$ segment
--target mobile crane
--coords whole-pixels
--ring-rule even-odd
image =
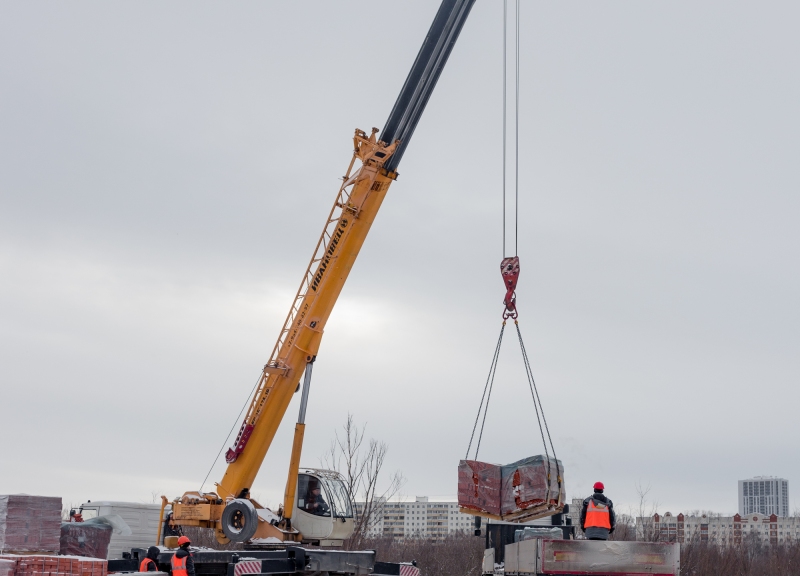
[[[357,129],[353,138],[354,152],[316,247],[267,364],[264,368],[234,445],[225,453],[228,467],[215,492],[190,491],[173,501],[170,523],[174,526],[197,526],[215,529],[218,542],[269,542],[273,549],[247,549],[242,555],[229,551],[200,550],[193,553],[198,576],[245,576],[249,574],[291,574],[394,575],[420,573],[409,566],[375,562],[375,551],[342,551],[296,546],[302,543],[335,545],[352,535],[354,525],[351,498],[341,477],[334,471],[313,469],[299,471],[312,372],[326,323],[392,182],[397,179],[397,167],[475,0],[443,0],[381,134],[374,127],[370,134]],[[615,574],[676,576],[680,570],[679,545],[674,543],[610,542],[550,539],[517,540],[517,525],[506,525],[488,526],[482,574],[520,576]],[[299,415],[295,430],[283,504],[273,513],[251,498],[250,489],[295,392],[299,391],[301,374],[303,378]],[[330,509],[314,515],[307,510],[306,499],[312,485],[325,489]],[[109,571],[135,570],[145,549],[134,549],[124,559],[109,561]],[[167,570],[172,552],[162,551],[157,560],[160,568]],[[505,304],[509,312],[514,313],[511,283]],[[162,496],[161,521],[169,500]]]
[[[227,469],[215,492],[189,491],[172,502],[171,525],[214,528],[219,543],[267,540],[271,542],[310,542],[326,545],[336,545],[352,535],[354,525],[351,501],[341,477],[332,470],[299,470],[312,371],[326,324],[390,185],[398,177],[397,168],[475,0],[443,0],[382,132],[374,127],[370,134],[357,129],[353,138],[354,151],[331,210],[268,362],[265,366],[234,444],[226,453]],[[303,378],[299,415],[295,428],[283,505],[276,511],[267,510],[250,496],[250,489],[294,394],[299,390],[301,374]],[[307,512],[306,492],[311,485],[324,487],[331,508],[324,516]],[[161,516],[168,501],[164,496]]]

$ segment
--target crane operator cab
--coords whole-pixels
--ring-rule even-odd
[[[309,542],[323,546],[341,546],[352,534],[354,530],[353,508],[350,496],[342,477],[334,471],[315,469],[302,469],[298,475],[297,491],[292,513],[292,525],[303,534],[303,542]]]

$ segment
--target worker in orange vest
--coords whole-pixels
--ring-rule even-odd
[[[145,557],[140,564],[139,568],[139,572],[147,572],[151,571],[155,572],[159,571],[157,561],[160,550],[157,546],[151,546],[148,550]]]
[[[172,557],[171,562],[171,572],[172,576],[196,576],[195,571],[194,563],[189,550],[190,542],[189,538],[185,536],[181,536],[178,540],[178,544],[179,548]]]
[[[580,525],[588,540],[608,540],[610,534],[612,534],[615,528],[616,520],[612,501],[603,494],[604,490],[604,486],[602,482],[596,482],[594,485],[594,494],[584,500],[580,517]]]

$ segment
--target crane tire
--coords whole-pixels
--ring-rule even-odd
[[[222,530],[226,537],[235,542],[244,542],[252,538],[256,531],[258,526],[258,514],[253,504],[248,499],[235,499],[226,505],[222,513],[221,520]]]

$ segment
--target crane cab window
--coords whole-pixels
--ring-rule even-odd
[[[344,518],[353,518],[353,513],[350,496],[345,485],[341,480],[329,478],[326,482],[326,489],[330,499],[329,501],[335,517]]]
[[[299,509],[313,515],[331,517],[331,509],[323,485],[319,478],[306,474],[298,474],[298,500],[297,504]]]
[[[98,517],[98,510],[91,508],[81,508],[79,511],[84,521]]]

